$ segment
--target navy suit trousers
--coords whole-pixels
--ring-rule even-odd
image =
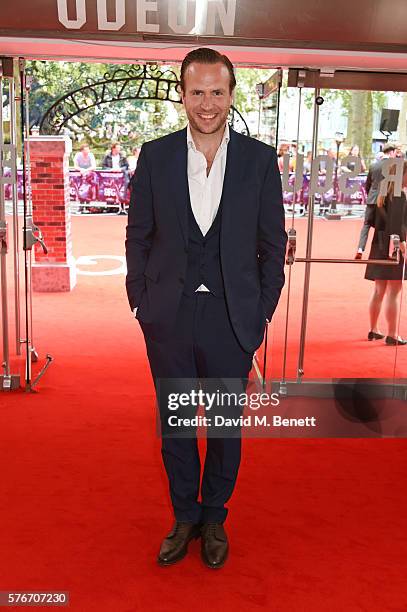
[[[149,338],[149,326],[140,321],[144,334],[150,366],[156,389],[159,389],[160,379],[174,379],[174,389],[182,390],[182,379],[200,380],[205,386],[205,379],[211,379],[207,384],[218,378],[242,380],[243,387],[251,369],[253,354],[242,349],[232,329],[225,300],[210,293],[199,292],[192,296],[182,295],[173,332],[164,342],[158,342]],[[219,436],[207,437],[207,447],[200,492],[201,467],[196,436],[162,438],[162,457],[169,481],[170,493],[176,520],[195,523],[204,522],[225,522],[227,511],[225,505],[233,491],[237,477],[241,454],[241,438],[239,430],[237,435],[226,437]]]

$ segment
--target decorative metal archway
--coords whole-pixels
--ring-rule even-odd
[[[106,73],[101,81],[88,80],[87,85],[72,91],[58,99],[47,111],[43,116],[40,123],[40,132],[44,134],[58,134],[66,127],[68,122],[80,114],[95,107],[120,101],[129,100],[156,100],[165,102],[182,103],[179,86],[179,79],[175,72],[169,68],[163,68],[155,64],[147,64],[143,65],[135,65],[127,69],[120,68],[111,73]],[[229,123],[235,130],[244,134],[250,135],[246,122],[238,110],[232,106],[229,118]]]

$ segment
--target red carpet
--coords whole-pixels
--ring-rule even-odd
[[[302,611],[402,611],[407,609],[406,565],[407,533],[405,528],[407,452],[406,440],[245,440],[242,466],[227,525],[231,544],[231,557],[224,569],[216,573],[202,566],[196,542],[191,545],[189,556],[173,568],[159,568],[155,562],[158,545],[172,519],[155,426],[152,386],[140,330],[130,314],[123,289],[124,276],[79,276],[77,288],[68,295],[35,295],[36,343],[42,360],[47,351],[56,358],[34,394],[0,394],[0,456],[2,471],[0,482],[0,590],[70,591],[70,609],[76,612],[129,612],[138,610],[175,611],[184,609]],[[366,299],[372,284],[361,280],[363,266],[336,282],[330,272],[326,288],[321,287],[328,271],[313,274],[313,283],[320,282],[311,315],[308,367],[313,376],[354,376],[356,371],[387,364],[386,347],[367,344]],[[75,256],[98,254],[123,254],[123,218],[106,218],[73,218]],[[350,237],[344,245],[351,253],[359,224],[348,223]],[[346,347],[332,345],[330,340],[343,335]],[[335,286],[346,302],[342,303],[328,292]],[[338,225],[320,223],[332,237]],[[349,345],[356,348],[354,361],[349,358]],[[293,345],[296,326],[289,331]],[[115,268],[118,262],[105,263],[105,267]]]

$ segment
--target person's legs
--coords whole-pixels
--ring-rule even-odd
[[[379,333],[377,326],[378,319],[380,312],[382,303],[386,290],[386,286],[388,281],[384,280],[376,280],[373,292],[370,300],[369,307],[370,325],[370,329],[372,332]]]
[[[360,235],[358,247],[358,252],[362,253],[365,249],[367,243],[370,226],[370,225],[365,222],[364,223],[361,230]]]
[[[188,522],[198,524],[201,520],[201,506],[198,501],[200,477],[200,463],[197,440],[191,427],[185,436],[181,438],[180,430],[176,426],[172,432],[167,424],[169,415],[193,417],[197,409],[190,406],[172,412],[168,411],[168,395],[173,392],[178,398],[180,393],[188,393],[198,380],[192,342],[192,335],[195,300],[183,296],[174,330],[170,338],[164,342],[158,342],[149,338],[148,333],[144,333],[150,366],[156,389],[158,406],[160,411],[162,438],[162,456],[169,482],[170,492],[175,517],[177,521]],[[140,322],[144,332],[148,328]]]
[[[239,394],[245,391],[245,380],[249,375],[252,364],[253,354],[245,352],[238,342],[231,326],[225,300],[211,295],[198,296],[198,305],[196,313],[194,343],[197,368],[199,377],[203,379],[202,384],[206,391],[214,393],[218,391]],[[236,482],[241,456],[241,446],[240,427],[224,427],[219,429],[212,426],[207,437],[207,449],[201,490],[202,502],[202,519],[204,523],[223,523],[227,514],[226,503],[232,494]],[[233,403],[230,405],[218,406],[209,411],[212,418],[222,413],[227,417],[240,416],[243,408]]]
[[[397,325],[399,310],[399,299],[398,299],[402,286],[402,281],[396,280],[387,281],[387,288],[385,306],[385,314],[388,326],[388,336],[393,338],[397,338]]]
[[[374,223],[375,205],[366,205],[364,221],[360,234],[359,242],[358,247],[358,252],[361,253],[365,250],[368,238],[370,228]]]

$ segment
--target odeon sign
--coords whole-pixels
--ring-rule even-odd
[[[166,42],[184,42],[187,35],[189,45],[196,43],[207,44],[214,38],[217,44],[224,44],[232,46],[254,47],[257,40],[262,48],[282,47],[325,49],[360,49],[362,44],[365,51],[395,51],[407,53],[407,21],[405,17],[405,0],[343,0],[339,2],[315,0],[213,0],[15,0],[8,2],[1,2],[0,36],[16,36],[29,39],[58,38],[73,40],[94,39],[105,41],[142,42],[147,39],[165,37]]]
[[[136,7],[136,23],[129,23],[126,9],[130,0],[114,0],[110,2],[106,0],[97,0],[96,4],[97,22],[97,28],[101,31],[117,31],[128,25],[133,31],[159,34],[162,30],[176,34],[214,35],[219,23],[224,36],[233,36],[235,29],[236,7],[237,0],[172,0],[163,3],[158,0],[131,0],[132,15]],[[87,22],[87,0],[75,0],[76,10],[76,16],[72,18],[72,3],[67,0],[57,0],[58,19],[63,26],[68,29],[81,29]],[[112,3],[115,8],[112,12]],[[163,27],[159,24],[164,21]],[[94,4],[92,0],[92,9]]]

